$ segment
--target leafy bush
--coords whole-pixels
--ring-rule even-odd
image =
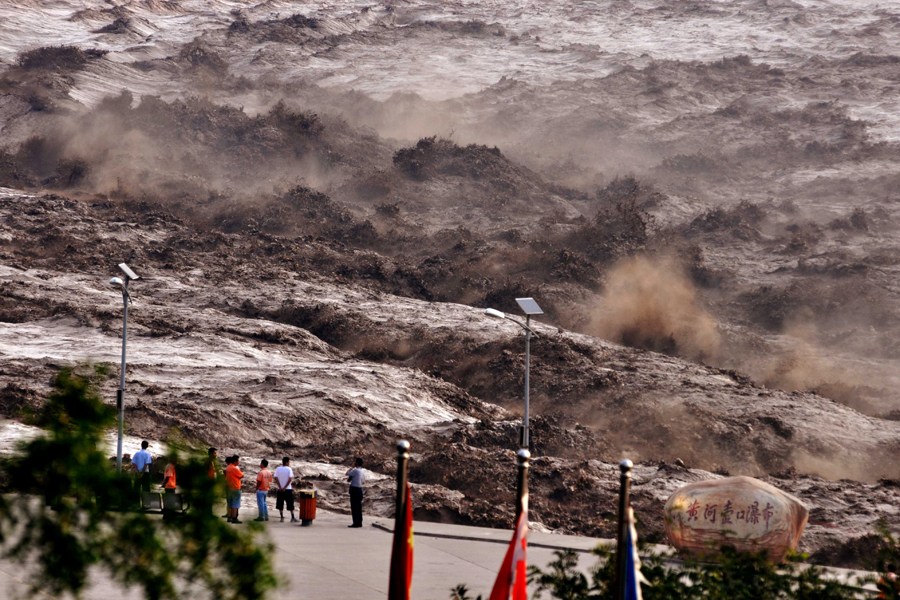
[[[847,600],[862,597],[861,592],[826,578],[821,568],[790,562],[784,565],[773,565],[761,554],[741,553],[725,547],[719,563],[672,563],[667,556],[650,555],[642,559],[641,572],[648,582],[642,586],[643,599],[648,600],[836,600]],[[593,553],[599,560],[586,575],[578,569],[578,554],[572,550],[556,551],[556,558],[544,569],[532,565],[529,569],[529,582],[535,586],[535,598],[542,598],[545,591],[558,600],[612,600],[615,596],[615,550],[599,546]],[[465,584],[451,590],[450,600],[472,600]]]
[[[138,500],[130,475],[117,471],[100,449],[103,434],[115,424],[116,410],[99,399],[94,383],[103,370],[85,374],[66,368],[57,375],[54,388],[36,421],[47,433],[22,445],[20,453],[4,465],[10,493],[0,497],[0,554],[38,572],[28,579],[32,594],[47,593],[54,598],[69,594],[80,597],[88,583],[88,572],[99,567],[125,587],[140,587],[147,599],[175,598],[260,599],[277,583],[270,557],[273,546],[267,541],[258,544],[261,527],[234,528],[220,520],[214,511],[222,495],[218,482],[208,477],[204,456],[182,455],[176,458],[183,495],[192,509],[174,519],[156,519],[136,509]]]
[[[876,584],[879,591],[879,597],[888,600],[900,600],[900,579],[897,572],[900,567],[900,538],[893,535],[884,522],[879,522],[877,530],[882,542],[879,547],[876,556],[876,569],[882,573]]]

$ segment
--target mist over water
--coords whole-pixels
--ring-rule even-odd
[[[591,333],[629,345],[686,357],[707,362],[716,362],[719,358],[721,339],[715,320],[703,307],[698,298],[696,289],[678,263],[670,258],[654,259],[646,257],[637,257],[619,262],[608,272],[604,292],[599,301],[598,309],[589,326]]]

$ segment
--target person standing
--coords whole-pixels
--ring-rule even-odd
[[[227,519],[229,523],[238,524],[243,523],[238,518],[241,499],[241,480],[244,475],[239,466],[239,458],[237,455],[230,457],[229,465],[225,470],[225,476],[228,504]]]
[[[208,476],[212,483],[213,488],[219,475],[219,469],[217,448],[213,447],[208,448],[207,469]],[[226,513],[223,518],[228,516]]]
[[[218,477],[219,473],[218,457],[217,452],[217,448],[211,446],[208,450],[208,457],[207,461],[208,475],[210,479],[214,480]]]
[[[169,460],[165,468],[163,480],[163,486],[165,493],[175,493],[177,484],[176,479],[176,473],[174,457]]]
[[[164,492],[167,494],[175,494],[177,485],[176,478],[176,469],[174,455],[168,461],[164,470],[163,483]],[[167,521],[174,519],[174,515],[171,509],[167,507],[167,503],[165,499],[163,501],[163,519]]]
[[[293,471],[289,465],[291,460],[287,457],[283,457],[282,461],[282,465],[276,468],[274,474],[274,480],[277,487],[276,508],[280,513],[282,523],[284,520],[283,510],[286,505],[291,517],[291,522],[298,522],[294,515],[294,499],[292,485],[294,475]]]
[[[222,518],[230,519],[231,517],[229,501],[229,491],[226,480],[225,493],[226,514],[222,515]],[[228,467],[231,465],[233,456],[226,456],[224,460],[225,466],[225,471],[227,474]]]
[[[148,450],[149,444],[147,440],[141,441],[141,450],[135,453],[132,459],[132,464],[135,470],[138,483],[139,492],[150,492],[150,467],[153,461],[152,456]]]
[[[361,528],[363,525],[362,507],[363,495],[363,488],[366,478],[362,458],[358,457],[355,460],[355,466],[348,470],[346,474],[350,485],[349,489],[352,521],[350,528]]]
[[[257,475],[256,482],[256,495],[259,514],[256,521],[268,521],[267,497],[273,477],[272,473],[267,469],[268,461],[264,458],[260,463],[260,469]]]

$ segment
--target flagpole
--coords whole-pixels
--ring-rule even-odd
[[[412,566],[406,564],[405,559],[410,533],[407,529],[406,519],[407,483],[407,477],[410,443],[405,440],[399,440],[396,445],[398,453],[397,460],[396,492],[395,507],[395,521],[388,595],[388,600],[407,600],[409,596],[408,584],[405,580],[409,574],[406,570]]]
[[[530,452],[524,448],[517,451],[518,472],[516,514],[515,521],[513,525],[513,535],[496,578],[488,600],[527,600],[527,556],[528,510],[528,477]]]
[[[525,508],[525,500],[528,495],[528,482],[530,450],[523,448],[517,451],[518,470],[517,489],[515,518],[512,526],[515,528],[521,514]]]
[[[615,600],[624,600],[626,579],[625,575],[626,561],[626,527],[628,526],[627,511],[630,505],[629,496],[633,465],[632,461],[624,459],[619,463],[620,473],[620,485],[618,519],[618,529],[616,553],[616,575]]]
[[[399,440],[396,445],[398,453],[397,462],[396,491],[395,518],[398,519],[404,514],[404,505],[406,496],[405,492],[407,481],[407,472],[409,456],[410,443],[405,440]]]

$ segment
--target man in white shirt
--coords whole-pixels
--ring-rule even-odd
[[[283,510],[286,504],[291,517],[291,522],[298,522],[294,515],[294,499],[292,485],[292,481],[294,477],[293,471],[289,465],[290,460],[287,456],[282,459],[282,465],[276,468],[273,474],[274,480],[277,487],[276,504],[276,508],[280,513],[282,523],[284,520]]]
[[[353,528],[360,528],[363,526],[362,521],[362,512],[363,486],[366,479],[362,458],[357,457],[355,460],[355,466],[346,472],[350,486],[350,498],[352,522],[348,527]]]
[[[141,444],[141,450],[135,453],[132,459],[132,464],[137,474],[138,484],[139,490],[149,492],[150,488],[150,467],[153,461],[152,456],[148,450],[149,442],[145,440]]]

